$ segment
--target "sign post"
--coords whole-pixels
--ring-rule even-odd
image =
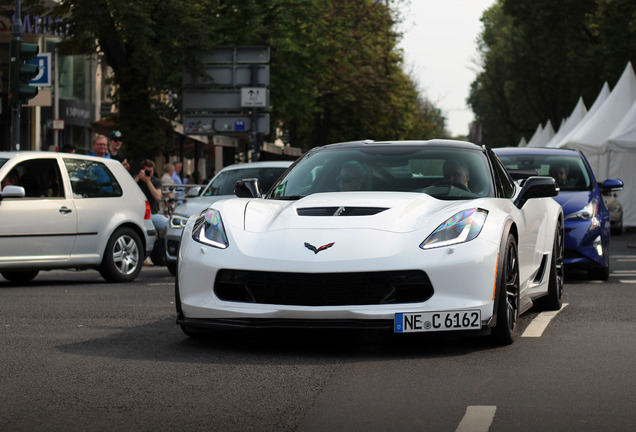
[[[211,54],[203,55],[201,59],[204,65],[204,74],[196,76],[186,71],[184,75],[182,118],[185,134],[192,135],[238,134],[244,135],[251,134],[251,160],[255,161],[259,159],[260,141],[263,134],[269,134],[269,91],[266,87],[269,83],[269,48],[260,46],[240,46],[238,47],[217,47]]]

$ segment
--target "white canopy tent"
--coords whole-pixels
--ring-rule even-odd
[[[567,148],[580,149],[584,153],[591,165],[595,175],[599,181],[607,177],[607,164],[601,160],[601,147],[615,130],[636,99],[636,76],[630,62],[627,66],[616,85],[600,108],[590,116],[586,116],[581,126],[577,128],[564,145]]]
[[[525,144],[529,147],[536,147],[538,146],[534,144],[539,141],[543,132],[543,127],[539,122],[539,124],[536,129],[530,140]]]
[[[549,119],[544,128],[541,124],[539,124],[535,133],[530,141],[527,146],[530,147],[544,147],[552,138],[555,134],[554,129]]]
[[[546,145],[546,147],[554,147],[578,125],[587,113],[587,109],[581,96],[575,107],[571,113],[569,117],[562,122],[557,132],[550,140]],[[609,93],[609,87],[608,89],[608,95]]]
[[[636,114],[636,99],[631,107],[606,141],[601,148],[602,158],[606,164],[606,177],[611,178],[619,178],[625,183],[625,189],[618,194],[618,200],[623,204],[623,222],[624,226],[636,226]]]

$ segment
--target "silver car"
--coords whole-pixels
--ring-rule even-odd
[[[111,159],[74,154],[28,151],[15,152],[0,152],[0,221],[0,274],[9,281],[23,283],[32,280],[40,271],[67,268],[84,269],[93,268],[98,270],[103,278],[111,282],[130,282],[140,274],[147,252],[153,249],[156,231],[152,224],[149,205],[143,193],[120,162]]]
[[[176,274],[177,258],[181,236],[184,227],[189,217],[199,213],[213,203],[220,200],[235,197],[234,188],[237,181],[246,178],[258,178],[261,190],[266,193],[275,182],[287,169],[293,161],[269,161],[267,162],[256,162],[231,165],[220,170],[210,181],[202,191],[197,187],[192,188],[187,192],[188,196],[186,202],[176,207],[170,218],[166,235],[166,264],[171,274]]]

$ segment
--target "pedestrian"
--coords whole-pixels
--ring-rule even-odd
[[[130,170],[130,165],[128,162],[126,157],[121,153],[121,149],[123,142],[123,136],[120,130],[114,130],[109,134],[108,139],[108,150],[111,158],[119,161],[127,169],[125,170]]]
[[[157,233],[157,239],[155,243],[155,248],[150,255],[156,258],[144,261],[146,265],[152,265],[155,259],[159,260],[166,257],[161,257],[161,253],[162,247],[165,247],[165,233],[167,229],[168,222],[168,218],[164,215],[160,213],[160,204],[162,197],[162,188],[160,179],[154,176],[154,169],[155,165],[153,161],[149,159],[145,159],[140,163],[141,169],[134,179],[146,197],[149,203],[151,212],[151,219]]]
[[[183,165],[181,161],[177,161],[174,165],[174,171],[172,177],[174,184],[181,185],[185,183],[181,177],[181,175]],[[177,188],[177,198],[180,204],[184,197],[184,188]]]
[[[92,141],[92,149],[88,155],[101,157],[110,158],[108,151],[108,145],[106,136],[100,134],[96,134]]]
[[[167,186],[175,185],[175,181],[173,180],[174,168],[173,164],[166,164],[163,170],[163,174],[161,178],[162,190],[165,191],[168,199],[173,198],[172,193],[174,190],[174,188],[167,189]]]
[[[62,148],[61,152],[70,153],[75,153],[76,151],[76,147],[72,144],[66,144],[62,146]]]

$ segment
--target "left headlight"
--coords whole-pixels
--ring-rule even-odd
[[[420,248],[425,249],[429,249],[457,244],[469,241],[477,237],[482,229],[489,211],[478,208],[474,208],[459,212],[448,219],[442,224],[420,244]]]
[[[590,226],[588,229],[588,231],[596,228],[600,226],[600,222],[597,217],[597,205],[598,205],[596,200],[591,200],[585,207],[578,211],[572,213],[566,216],[565,219],[588,220],[590,221]]]
[[[219,211],[214,209],[208,209],[200,214],[195,222],[192,233],[192,238],[196,241],[217,248],[224,249],[228,247],[229,245],[221,216]]]
[[[175,214],[172,214],[169,219],[169,228],[178,229],[183,229],[187,223],[189,217],[179,215]]]

